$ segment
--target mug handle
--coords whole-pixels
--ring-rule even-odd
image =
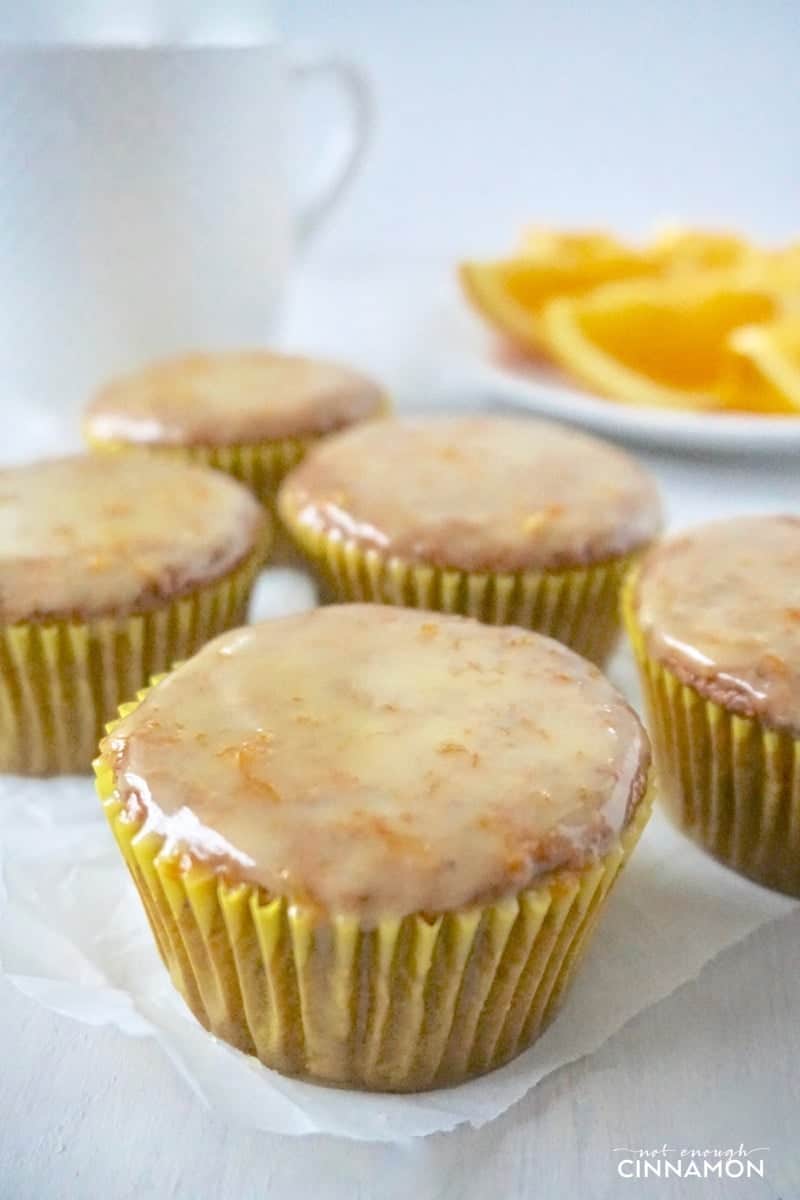
[[[336,56],[309,52],[295,52],[290,63],[290,71],[293,81],[301,85],[327,80],[335,84],[346,99],[349,111],[348,116],[332,131],[322,152],[305,200],[301,202],[297,230],[299,241],[304,242],[313,234],[339,200],[359,168],[373,128],[375,111],[372,91],[366,77],[353,62]]]

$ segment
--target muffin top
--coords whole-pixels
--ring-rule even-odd
[[[768,725],[800,732],[800,516],[764,516],[724,520],[706,524],[666,540],[646,555],[633,596],[649,653],[707,698],[744,715],[757,717]]]
[[[366,924],[415,912],[441,912],[515,893],[552,868],[579,866],[606,851],[617,839],[642,791],[649,757],[647,739],[635,714],[595,667],[552,640],[512,627],[489,627],[469,619],[367,605],[332,606],[234,631],[212,642],[153,689],[104,741],[101,753],[112,765],[119,797],[130,816],[167,838],[162,853],[205,860],[227,878],[246,880],[319,912],[354,915]]]
[[[660,506],[654,483],[632,458],[606,443],[546,422],[475,416],[377,422],[345,433],[317,448],[283,483],[279,508],[289,521],[356,542],[402,560],[469,571],[514,571],[594,564],[637,549],[652,538],[660,526]]]
[[[253,549],[263,535],[265,517],[260,506],[245,488],[218,472],[142,455],[112,455],[102,457],[71,457],[0,470],[0,618],[2,622],[143,612],[193,587],[226,574]]]
[[[266,352],[254,351],[210,354],[193,354],[159,363],[108,384],[89,405],[85,417],[85,429],[90,440],[174,445],[213,446],[324,434],[380,413],[385,398],[377,383],[344,366]]]

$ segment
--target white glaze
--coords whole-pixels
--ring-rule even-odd
[[[103,753],[113,762],[118,789],[130,813],[166,838],[165,855],[188,853],[230,877],[258,882],[270,893],[334,913],[353,913],[368,923],[387,915],[450,910],[520,890],[548,869],[584,863],[608,850],[627,820],[631,798],[648,757],[646,737],[634,713],[597,670],[558,643],[512,627],[493,628],[465,619],[376,606],[350,605],[324,608],[227,634],[213,642],[152,691],[106,740]]]
[[[256,545],[265,520],[261,508],[244,488],[220,473],[148,456],[117,455],[49,460],[0,471],[0,620],[9,622],[54,616],[120,614],[146,609],[193,586],[220,577],[242,560]]]
[[[650,541],[660,529],[660,506],[655,484],[635,460],[613,446],[547,422],[486,417],[454,417],[374,422],[337,436],[316,448],[282,485],[279,505],[289,522],[348,539],[409,561],[473,571],[553,568],[600,562],[634,551]]]

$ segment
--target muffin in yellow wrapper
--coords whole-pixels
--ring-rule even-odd
[[[390,405],[379,385],[351,369],[335,364],[261,351],[191,355],[160,362],[105,386],[87,408],[83,426],[88,445],[95,451],[145,451],[176,456],[226,472],[250,488],[271,511],[280,481],[314,443],[329,433],[365,419],[383,415]],[[290,545],[281,539],[278,549],[285,554]]]
[[[212,473],[177,464],[118,462],[100,463],[89,458],[73,458],[8,469],[0,473],[0,485],[6,498],[0,523],[0,771],[27,774],[47,774],[89,771],[105,723],[122,702],[157,673],[245,618],[250,590],[270,537],[263,511],[243,488]]]
[[[228,884],[200,867],[185,869],[174,859],[160,857],[163,839],[137,836],[141,828],[125,819],[108,766],[98,765],[98,786],[109,822],[141,897],[163,961],[196,1018],[213,1033],[283,1073],[375,1090],[414,1091],[455,1083],[500,1066],[533,1042],[554,1016],[609,891],[647,821],[651,800],[642,800],[620,846],[590,869],[557,872],[545,883],[497,904],[429,918],[425,913],[381,922],[377,928],[364,931],[353,918],[340,917],[321,925],[297,907],[246,884]]]
[[[798,737],[797,674],[800,661],[797,625],[800,611],[787,602],[796,588],[796,572],[800,557],[800,522],[797,518],[765,517],[718,522],[670,539],[633,572],[623,591],[623,614],[639,669],[658,774],[659,795],[678,824],[716,858],[756,882],[800,897],[800,746]]]
[[[113,832],[145,907],[162,958],[178,990],[203,1026],[277,1071],[339,1086],[406,1092],[456,1083],[505,1063],[538,1036],[556,1012],[616,876],[632,850],[649,816],[646,737],[633,714],[595,669],[552,641],[518,630],[489,630],[468,620],[444,617],[433,633],[430,621],[417,614],[367,606],[332,607],[226,635],[121,711],[96,763],[98,791]],[[571,812],[569,845],[555,827],[545,830],[543,811],[522,791],[507,802],[522,822],[505,841],[510,810],[496,808],[489,757],[498,742],[494,718],[506,723],[518,712],[518,697],[533,692],[529,711],[539,716],[538,689],[552,689],[558,706],[547,720],[564,731],[553,758],[534,747],[523,753],[525,770],[538,758],[543,788],[556,768],[564,780],[576,734],[587,733],[586,756],[603,772],[606,804],[601,822],[593,802],[577,818],[575,793],[562,798]],[[454,674],[468,667],[502,676],[489,711],[481,701],[486,729],[468,727],[470,747],[449,739],[478,711]],[[441,752],[454,795],[470,777],[474,790],[460,816],[443,775],[436,807],[405,787],[426,779],[428,766]],[[495,848],[503,844],[510,856],[500,872],[504,888],[446,908],[461,887],[498,882]],[[615,724],[621,770],[612,788],[606,766],[592,756]],[[226,705],[211,709],[199,682],[213,669]],[[417,692],[419,678],[435,687],[439,700],[434,714]],[[408,848],[419,835],[428,837],[427,858],[415,859]],[[596,852],[576,857],[577,840],[589,835]],[[356,725],[362,731],[343,755],[341,738]],[[523,885],[510,888],[503,872],[514,869]],[[404,704],[418,704],[414,717],[405,716]],[[503,766],[496,785],[512,781]],[[615,812],[613,833],[603,821]]]
[[[490,624],[516,624],[556,638],[595,662],[603,663],[619,635],[618,595],[625,573],[660,528],[660,504],[652,481],[630,457],[604,442],[542,421],[479,417],[439,418],[392,420],[366,425],[330,439],[285,479],[279,495],[279,514],[303,555],[316,568],[333,598],[406,606],[468,615]]]

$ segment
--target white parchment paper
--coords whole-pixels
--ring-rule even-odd
[[[705,856],[656,813],[618,885],[560,1016],[534,1047],[505,1068],[459,1087],[416,1096],[369,1095],[326,1088],[282,1077],[204,1032],[174,991],[157,954],[143,912],[87,778],[42,781],[0,777],[0,965],[12,984],[47,1008],[89,1024],[112,1025],[131,1037],[154,1037],[201,1099],[221,1118],[247,1127],[286,1134],[325,1133],[366,1140],[403,1139],[448,1130],[465,1121],[477,1126],[495,1118],[557,1067],[594,1051],[627,1021],[696,975],[717,954],[758,927],[800,905],[746,882]],[[257,616],[308,607],[314,596],[305,578],[287,570],[264,573],[256,598]],[[615,666],[616,681],[629,693],[633,685],[630,662],[622,655]]]

